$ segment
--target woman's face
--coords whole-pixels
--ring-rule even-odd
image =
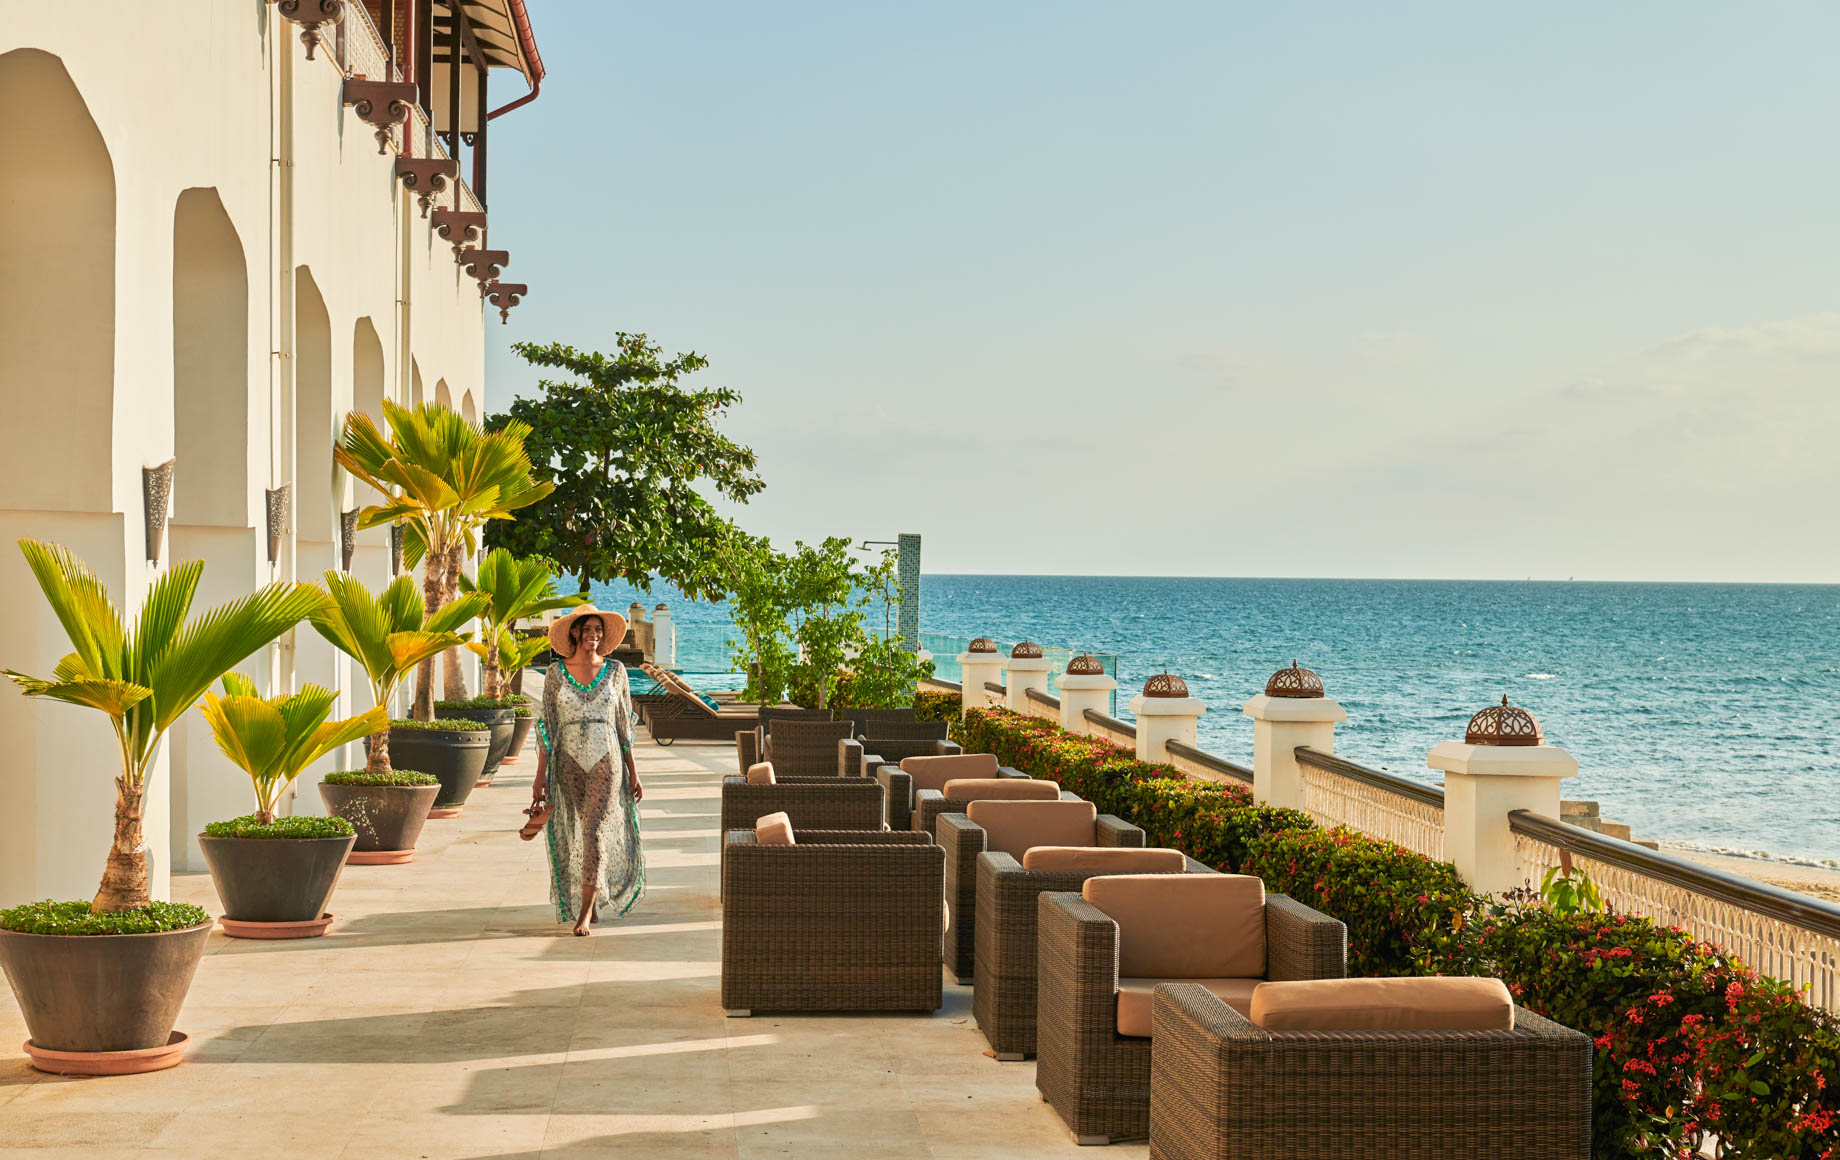
[[[605,632],[604,623],[597,617],[585,617],[578,624],[578,641],[580,646],[586,649],[589,655],[598,655]]]

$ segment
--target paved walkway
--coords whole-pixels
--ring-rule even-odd
[[[185,1066],[150,1076],[81,1080],[41,1076],[10,1047],[26,1037],[9,989],[0,988],[0,1159],[117,1157],[445,1158],[737,1157],[1144,1158],[1143,1144],[1081,1150],[1033,1088],[1034,1063],[994,1063],[970,1015],[970,989],[947,983],[944,1009],[930,1016],[789,1015],[726,1020],[719,1007],[718,799],[721,774],[733,769],[733,746],[680,744],[668,749],[640,743],[649,893],[636,910],[588,939],[571,938],[549,910],[541,844],[516,839],[534,761],[506,767],[493,788],[475,792],[462,818],[430,821],[413,865],[347,868],[332,903],[339,920],[327,938],[290,943],[245,942],[214,934],[179,1024],[195,1041]],[[174,896],[219,910],[208,875],[174,877]]]

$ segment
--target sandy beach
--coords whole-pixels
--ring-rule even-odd
[[[1840,903],[1840,871],[1748,858],[1663,847],[1664,851],[1724,872],[1751,878],[1794,891],[1832,902]]]

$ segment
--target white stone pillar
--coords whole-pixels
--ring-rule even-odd
[[[1067,731],[1083,735],[1091,732],[1084,715],[1087,708],[1109,713],[1111,692],[1118,686],[1116,680],[1104,672],[1100,662],[1090,655],[1082,654],[1071,659],[1065,672],[1055,680],[1060,694],[1060,725]]]
[[[1303,786],[1294,750],[1303,744],[1332,754],[1334,724],[1347,718],[1339,703],[1327,696],[1317,675],[1294,664],[1291,668],[1279,671],[1268,681],[1267,691],[1246,701],[1242,712],[1254,721],[1254,797],[1257,802],[1277,807],[1303,808]]]
[[[666,603],[660,602],[654,610],[654,663],[668,669],[674,669],[677,663],[673,613]]]
[[[1136,717],[1136,755],[1141,761],[1166,762],[1170,760],[1166,745],[1173,740],[1193,747],[1197,741],[1199,717],[1205,713],[1206,707],[1200,699],[1189,696],[1186,684],[1178,677],[1164,673],[1154,675],[1147,681],[1143,691],[1131,700],[1130,707]]]
[[[967,651],[958,655],[957,660],[961,667],[961,705],[963,709],[982,708],[995,703],[985,687],[986,683],[997,680],[1004,666],[1004,659],[993,641],[983,636],[971,641]]]
[[[1557,819],[1560,813],[1563,779],[1577,775],[1578,761],[1563,749],[1545,744],[1532,714],[1507,704],[1505,697],[1501,706],[1488,708],[1473,718],[1465,740],[1440,742],[1429,753],[1428,766],[1445,772],[1445,853],[1472,890],[1494,896],[1536,880],[1533,867],[1522,864],[1509,824],[1508,813],[1523,809]],[[1526,744],[1529,733],[1539,744]]]
[[[1005,708],[1020,714],[1032,713],[1027,696],[1028,689],[1046,693],[1052,662],[1043,656],[1040,647],[1025,641],[1015,646],[1006,664],[1005,688]]]

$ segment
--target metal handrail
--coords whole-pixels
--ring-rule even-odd
[[[1295,758],[1300,764],[1360,781],[1441,809],[1445,804],[1445,795],[1443,790],[1378,770],[1308,746],[1298,746],[1294,751]]]
[[[1005,684],[992,681],[985,682],[986,692],[1002,696],[1007,696],[1007,689]]]
[[[1032,702],[1058,710],[1061,704],[1060,699],[1040,690],[1031,687],[1025,690],[1025,697]]]
[[[1252,770],[1180,741],[1170,740],[1165,743],[1165,749],[1172,756],[1195,763],[1216,772],[1248,784],[1253,782],[1255,774]]]
[[[1137,732],[1135,726],[1092,708],[1087,708],[1084,712],[1084,718],[1088,722],[1110,731],[1120,733],[1135,738]]]
[[[1584,829],[1530,811],[1516,810],[1508,814],[1511,831],[1570,853],[1615,866],[1725,902],[1831,938],[1840,938],[1840,905],[1725,872]]]
[[[941,690],[956,693],[962,693],[962,685],[958,682],[936,677],[927,677],[920,683],[936,686]]]

